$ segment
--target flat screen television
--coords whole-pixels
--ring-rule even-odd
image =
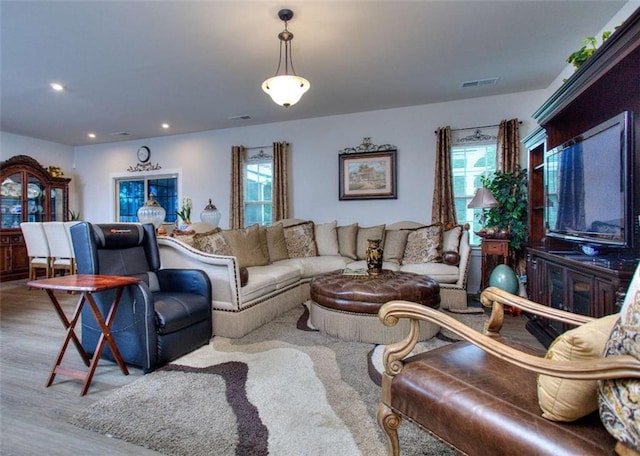
[[[548,152],[545,161],[545,222],[547,235],[578,243],[624,248],[634,248],[634,221],[633,210],[634,204],[633,159],[633,121],[631,112],[625,111]]]

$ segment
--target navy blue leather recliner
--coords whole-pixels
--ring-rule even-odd
[[[71,227],[71,236],[76,259],[78,274],[94,274],[135,276],[142,280],[139,285],[129,286],[124,290],[111,330],[113,337],[126,364],[140,367],[147,373],[209,342],[212,335],[211,312],[211,281],[202,270],[175,269],[160,269],[160,258],[154,227],[150,224],[94,224],[83,222]],[[81,319],[82,325],[81,342],[87,353],[93,354],[101,333],[98,325],[89,306],[84,306]],[[110,290],[93,294],[103,316],[108,311],[116,291]],[[113,360],[111,352],[106,345],[101,357]]]

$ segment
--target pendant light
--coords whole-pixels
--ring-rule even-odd
[[[291,42],[294,36],[287,28],[287,22],[292,19],[294,14],[292,10],[286,9],[281,9],[278,14],[279,18],[285,23],[285,28],[278,36],[280,43],[280,49],[278,66],[275,75],[262,83],[262,88],[272,99],[277,104],[285,107],[289,107],[297,103],[305,92],[309,91],[310,85],[308,80],[296,75],[293,65],[291,53]],[[284,49],[284,73],[279,75],[282,65],[283,47]],[[291,70],[291,75],[289,72],[289,67]]]

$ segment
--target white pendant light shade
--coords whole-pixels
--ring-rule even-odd
[[[307,79],[293,75],[283,75],[272,77],[264,81],[261,88],[269,95],[275,103],[281,106],[288,107],[297,103],[301,98],[303,94],[309,90],[310,84]]]
[[[294,12],[288,9],[281,9],[278,14],[279,18],[285,23],[285,28],[278,36],[280,43],[280,49],[278,65],[275,75],[262,83],[262,88],[272,99],[277,104],[284,107],[289,107],[295,104],[301,99],[302,95],[308,91],[310,87],[310,83],[307,79],[297,76],[294,69],[291,51],[291,42],[294,36],[287,28],[287,22],[293,18]]]

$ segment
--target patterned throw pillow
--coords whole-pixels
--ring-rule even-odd
[[[314,223],[311,221],[283,228],[289,258],[312,257],[317,255],[317,251],[314,236]]]
[[[604,380],[598,382],[598,398],[600,418],[608,431],[618,441],[637,452],[640,452],[640,394],[640,379],[625,378],[623,379]],[[611,356],[628,354],[640,360],[640,267],[638,267],[622,308],[619,321],[614,327],[605,349],[605,356]]]
[[[425,263],[442,262],[442,247],[443,227],[441,223],[437,223],[432,225],[414,230],[409,232],[402,262],[402,264],[416,264]]]
[[[194,248],[206,253],[225,256],[231,256],[232,252],[230,247],[222,235],[222,230],[218,228],[205,233],[200,233],[192,235]],[[182,240],[183,236],[178,239]]]

